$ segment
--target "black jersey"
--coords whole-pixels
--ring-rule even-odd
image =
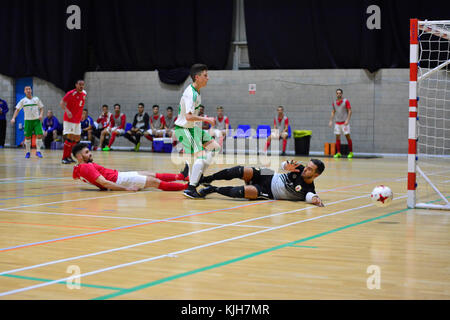
[[[301,175],[305,167],[300,164],[297,168],[300,172],[292,172],[281,174],[276,173],[273,177],[271,183],[271,189],[274,199],[293,200],[300,201],[304,201],[308,192],[315,193],[315,187],[314,182],[307,184],[303,179]]]

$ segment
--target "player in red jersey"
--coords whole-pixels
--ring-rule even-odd
[[[69,164],[76,161],[72,160],[71,153],[72,149],[75,144],[80,141],[81,131],[81,123],[82,113],[87,95],[84,89],[84,80],[78,80],[75,84],[75,88],[67,93],[60,102],[60,107],[64,110],[63,125],[63,135],[65,139],[62,160],[62,164]]]
[[[125,132],[126,120],[126,116],[123,112],[122,114],[120,108],[121,108],[120,104],[115,104],[114,107],[114,113],[111,117],[111,121],[108,128],[107,127],[107,132],[111,135],[108,146],[102,149],[104,151],[110,151],[111,147],[114,142],[117,135],[123,135]]]
[[[283,145],[282,154],[284,157],[285,153],[287,144],[288,131],[289,121],[288,117],[284,114],[284,109],[281,105],[277,109],[278,117],[274,117],[274,128],[271,134],[267,139],[265,150],[266,152],[269,147],[271,143],[271,138],[278,139],[283,139]]]
[[[332,127],[333,119],[335,117],[335,125],[334,132],[336,136],[336,153],[333,158],[341,158],[341,141],[340,137],[342,133],[347,139],[349,153],[347,157],[349,158],[353,158],[352,140],[350,134],[350,127],[349,123],[352,113],[352,109],[349,100],[343,97],[343,89],[336,89],[336,101],[332,103],[332,110],[329,125],[330,129]]]
[[[177,180],[188,181],[188,176],[189,168],[187,164],[182,172],[178,174],[164,173],[154,173],[142,171],[120,172],[116,170],[106,168],[93,162],[92,154],[86,143],[78,143],[73,148],[72,152],[78,162],[73,171],[73,179],[79,179],[87,183],[94,185],[102,190],[125,191],[138,191],[145,188],[152,187],[160,189],[164,191],[180,191],[187,188],[188,183],[180,183],[172,182]]]

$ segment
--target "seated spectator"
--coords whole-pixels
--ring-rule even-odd
[[[222,106],[218,106],[217,109],[217,115],[215,119],[216,120],[215,125],[215,126],[210,129],[210,135],[214,137],[218,140],[220,146],[222,146],[225,138],[228,134],[229,128],[229,120],[227,116],[224,116],[224,109]]]
[[[135,145],[135,152],[139,151],[140,145],[140,139],[149,128],[149,121],[150,117],[149,117],[148,113],[144,112],[144,103],[138,103],[138,112],[135,116],[132,124],[132,128],[126,132],[124,136]]]
[[[170,106],[168,106],[166,110],[167,111],[165,119],[165,125],[164,130],[165,128],[165,135],[168,137],[170,137],[174,140],[172,141],[176,141],[176,138],[174,132],[175,126],[175,122],[177,119],[177,117],[173,115],[173,108]]]
[[[284,109],[281,105],[277,109],[277,117],[274,118],[274,127],[271,133],[271,137],[270,135],[267,139],[265,150],[266,152],[271,143],[271,138],[278,139],[283,139],[283,144],[282,151],[281,155],[284,156],[285,154],[287,142],[288,132],[289,121],[288,117],[284,115]]]
[[[100,149],[104,148],[105,138],[105,136],[109,136],[105,133],[107,133],[107,129],[109,126],[111,121],[112,115],[108,110],[108,104],[107,106],[106,104],[102,106],[102,112],[100,116],[98,118],[96,122],[97,122],[98,126],[99,127],[94,130],[94,136],[95,136],[100,139],[100,141],[99,145]],[[97,146],[95,146],[93,150],[97,150]],[[101,134],[105,131],[106,131],[103,135]]]
[[[94,146],[95,138],[93,134],[95,127],[93,119],[88,114],[88,110],[84,109],[82,113],[81,126],[81,140],[86,140],[90,141],[92,146]]]
[[[165,120],[164,115],[160,114],[159,111],[159,106],[154,104],[153,109],[153,113],[151,117],[150,118],[150,129],[146,131],[146,136],[149,140],[151,138],[148,136],[155,137],[163,137],[165,132],[164,130],[165,124]]]
[[[43,121],[43,131],[44,143],[45,149],[50,149],[52,141],[58,141],[58,134],[62,135],[62,131],[60,128],[60,124],[58,120],[53,114],[52,110],[48,110],[47,115],[47,116]]]
[[[205,113],[205,107],[203,105],[199,105],[199,112],[198,116],[208,117],[207,116]],[[211,126],[210,124],[206,122],[202,122],[202,129],[204,130],[208,130],[212,127]]]
[[[105,151],[110,151],[111,147],[114,142],[117,135],[122,135],[125,133],[126,119],[126,115],[123,113],[121,113],[121,108],[120,104],[115,104],[114,107],[114,113],[111,118],[111,121],[108,128],[106,128],[107,132],[110,136],[109,145],[101,150]]]

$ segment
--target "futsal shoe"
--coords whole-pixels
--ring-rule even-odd
[[[183,195],[189,198],[194,199],[204,199],[204,197],[199,194],[196,189],[196,188],[191,185],[189,185],[187,189],[184,190]]]
[[[353,152],[350,152],[347,157],[348,158],[350,159],[353,158],[354,155]]]
[[[202,189],[198,192],[200,196],[204,197],[209,194],[216,192],[217,192],[217,188],[218,187],[214,186],[211,185],[207,187]]]
[[[25,156],[25,158],[28,158],[26,159],[30,158],[30,152],[27,152]]]
[[[62,159],[61,163],[64,164],[69,164],[72,162],[67,158],[63,159]]]
[[[107,146],[101,150],[105,151],[109,151],[112,149],[110,147]]]
[[[186,178],[184,179],[188,178],[189,174],[189,165],[188,161],[185,161],[185,166],[184,168],[180,173]]]
[[[43,158],[43,157],[40,151],[37,151],[36,154],[37,157],[42,158]]]
[[[137,143],[134,149],[135,152],[138,152],[140,148],[140,143],[141,142]]]
[[[341,158],[342,157],[341,153],[336,153],[334,156],[334,158]]]

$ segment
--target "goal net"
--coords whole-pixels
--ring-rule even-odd
[[[408,208],[422,208],[450,210],[450,73],[450,21],[420,21],[416,19],[410,19],[410,73],[409,106],[409,122],[408,181]]]

